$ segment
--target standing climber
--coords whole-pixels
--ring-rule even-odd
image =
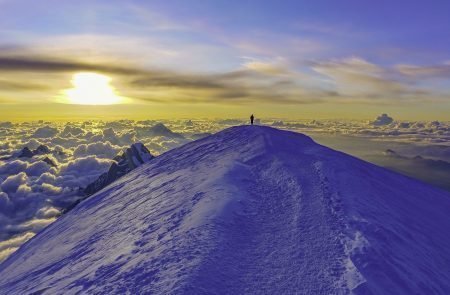
[[[253,125],[254,121],[254,117],[253,113],[250,117],[251,125]]]

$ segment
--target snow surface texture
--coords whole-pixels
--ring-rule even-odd
[[[0,266],[0,294],[72,294],[76,293],[89,294],[250,294],[450,294],[450,195],[446,192],[317,144],[305,135],[259,126],[243,126],[230,128],[211,136],[170,151],[141,166],[83,202],[26,243]]]

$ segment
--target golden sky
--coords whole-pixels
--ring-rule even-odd
[[[282,8],[267,0],[254,7],[250,2],[242,5],[243,15],[236,13],[231,2],[185,8],[162,2],[158,4],[129,2],[79,1],[78,5],[44,0],[31,11],[26,1],[0,1],[0,120],[20,121],[33,119],[70,120],[85,118],[112,119],[246,117],[250,112],[262,117],[301,119],[371,119],[382,112],[403,120],[450,120],[450,45],[434,36],[443,37],[450,30],[438,29],[433,22],[441,10],[436,8],[433,18],[419,26],[396,10],[398,26],[387,26],[383,23],[370,23],[371,15],[366,15],[358,25],[349,24],[341,15],[354,13],[342,7],[334,7],[341,12],[324,19],[321,9],[306,18],[301,9],[303,1],[287,2]],[[435,35],[420,35],[415,33],[428,24]],[[392,11],[379,10],[379,17]],[[417,22],[424,9],[418,11]],[[356,14],[367,13],[365,8]]]

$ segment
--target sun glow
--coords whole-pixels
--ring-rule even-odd
[[[110,84],[111,78],[105,75],[88,72],[83,72],[74,74],[71,81],[73,88],[64,91],[65,96],[69,103],[75,104],[92,105],[102,105],[117,104],[123,102],[123,98],[117,95],[115,89]]]

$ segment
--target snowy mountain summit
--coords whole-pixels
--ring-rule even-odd
[[[0,294],[207,294],[450,294],[450,195],[446,192],[317,144],[309,137],[296,133],[258,126],[234,127],[170,151],[137,168],[84,201],[38,234],[0,265]]]

